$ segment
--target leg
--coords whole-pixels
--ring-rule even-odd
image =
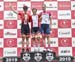
[[[45,34],[44,36],[45,33],[44,24],[41,25],[41,31],[40,29],[42,36],[43,44],[45,47]]]
[[[32,40],[33,44],[32,42],[34,49],[35,52],[36,50],[35,51],[36,43],[35,41],[36,41],[34,36],[33,35]]]
[[[30,32],[29,24],[27,24],[25,28],[26,30],[25,34],[26,32],[26,47],[27,49],[25,50],[29,51],[28,48],[29,44]]]
[[[38,51],[40,51],[40,45],[41,47],[40,41],[41,37],[40,33],[35,34],[37,35],[36,40],[37,38],[37,42],[38,46],[37,44],[38,48]]]
[[[29,45],[29,36],[27,34],[26,39],[26,51],[29,51],[28,47]]]
[[[44,38],[42,38],[43,40],[43,44],[45,47],[45,35],[41,36]]]
[[[24,43],[25,37],[24,33],[23,35],[22,33],[22,50],[24,53],[24,47],[25,41]]]
[[[40,32],[39,33],[39,28],[38,28],[35,35],[37,35],[36,39],[37,39],[39,46],[40,44],[40,39],[42,38]]]
[[[47,44],[50,45],[50,30],[49,25],[45,25],[48,26],[46,28],[46,32]]]
[[[26,36],[26,46],[30,45],[29,44],[29,36]]]
[[[50,47],[50,35],[47,35],[47,43],[49,47],[48,46],[48,51],[52,51]]]
[[[24,28],[25,29],[24,27],[26,26],[22,23],[21,28],[22,37],[21,35],[22,39],[22,52],[24,52],[24,48],[25,42],[24,41],[26,37],[24,32],[25,32]]]
[[[32,35],[33,47],[35,44],[35,35],[33,33]]]
[[[47,35],[47,44],[50,45],[50,35]]]
[[[36,40],[35,40],[38,46],[39,43],[40,45],[40,36],[39,38],[40,34],[39,31],[39,27],[35,27],[33,31],[34,31],[34,36]]]

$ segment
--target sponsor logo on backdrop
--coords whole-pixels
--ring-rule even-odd
[[[17,48],[11,48],[13,49],[9,48],[4,48],[4,54],[3,52],[4,56],[3,54],[4,58],[6,55],[7,57],[12,56],[17,56]]]
[[[15,20],[9,20],[11,21],[5,20],[4,25],[5,28],[8,29],[13,29],[17,28],[17,21]]]
[[[4,11],[4,19],[7,20],[17,20],[17,16],[14,12],[10,11]]]
[[[70,10],[71,8],[71,6],[70,1],[65,1],[67,2],[58,2],[58,9],[61,10]]]
[[[4,7],[3,4],[4,6],[3,2],[0,2],[0,11],[3,11]]]
[[[47,8],[47,10],[57,10],[57,2],[43,2],[46,4]]]
[[[21,11],[23,10],[23,6],[25,5],[29,7],[28,10],[30,10],[31,3],[29,2],[18,2],[17,5],[17,9]]]
[[[65,37],[71,37],[71,29],[65,28],[63,29],[58,29],[58,37],[64,38]]]
[[[3,29],[4,25],[4,21],[2,20],[0,20],[0,29]]]
[[[59,20],[58,23],[58,27],[61,28],[70,28],[71,26],[71,20]]]
[[[52,23],[52,27],[50,28],[58,28],[58,21],[57,20],[53,20]]]
[[[56,38],[50,38],[51,42],[50,40],[50,46],[53,47],[58,47],[58,39]]]
[[[6,32],[5,35],[16,35],[16,33]]]
[[[59,46],[64,47],[72,46],[71,38],[59,38]]]
[[[71,19],[71,11],[67,10],[67,13],[66,10],[60,10],[62,11],[58,11],[58,19]]]
[[[17,38],[17,29],[5,29],[4,32],[4,38]]]
[[[71,1],[71,10],[75,10],[75,2],[73,1]]]
[[[67,56],[65,55],[69,56],[72,56],[72,48],[70,47],[59,47],[59,56]]]
[[[31,8],[37,8],[38,10],[42,10],[42,8],[43,2],[31,2]]]
[[[0,38],[0,47],[3,47],[3,39]]]
[[[17,39],[11,38],[8,38],[4,39],[4,47],[17,47]]]

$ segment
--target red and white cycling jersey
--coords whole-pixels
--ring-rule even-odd
[[[31,16],[32,22],[31,20],[32,27],[39,27],[39,16],[37,15],[33,15]]]
[[[26,13],[27,14],[23,13],[18,13],[18,16],[19,14],[22,22],[22,23],[26,24],[31,21],[31,16],[30,15]]]

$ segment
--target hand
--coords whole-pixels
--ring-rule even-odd
[[[18,13],[13,7],[10,2],[9,6],[12,11],[16,14],[18,14]]]

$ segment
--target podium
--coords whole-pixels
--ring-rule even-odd
[[[25,52],[21,53],[21,62],[49,62],[55,60],[56,55],[55,52],[45,51],[41,52]]]
[[[54,52],[48,51],[45,51],[41,52],[22,52],[20,57],[14,56],[15,57],[10,56],[12,57],[5,57],[3,58],[3,62],[74,62],[74,60],[75,58],[71,56],[56,56],[56,53]]]

